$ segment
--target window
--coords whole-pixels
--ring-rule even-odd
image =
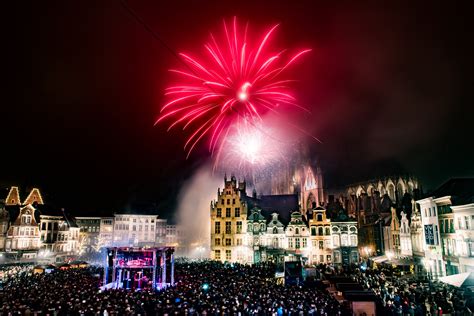
[[[468,230],[470,229],[469,216],[464,216],[465,225],[465,229]]]
[[[277,234],[278,232],[278,231],[277,227],[274,227],[273,230],[273,234]]]
[[[293,238],[289,238],[288,240],[289,246],[289,248],[293,248]]]
[[[424,225],[425,235],[425,240],[427,245],[434,245],[434,234],[433,225]]]
[[[323,235],[324,235],[323,227],[319,226],[321,227],[318,227],[318,235],[322,236]]]
[[[42,224],[42,230],[46,230],[46,224],[44,221]]]
[[[327,255],[327,262],[331,262],[331,255]]]
[[[221,232],[220,222],[216,222],[215,225],[215,234],[220,234]]]
[[[230,203],[230,199],[227,199],[227,205],[231,204]]]
[[[323,218],[322,214],[317,214],[317,221],[322,221],[323,219]]]
[[[312,226],[314,227],[311,227],[311,235],[314,236],[316,235],[316,227]]]
[[[295,238],[295,248],[298,249],[300,248],[300,238]]]
[[[263,223],[260,224],[260,229],[262,232],[265,231],[265,224]]]
[[[324,261],[324,255],[320,255],[320,259],[319,257],[321,263],[322,262]]]
[[[435,238],[435,244],[438,245],[439,245],[438,234],[438,225],[434,225],[435,231],[434,240]]]
[[[325,228],[325,234],[329,236],[330,234],[330,230],[329,226]]]
[[[440,233],[444,233],[445,232],[444,229],[444,222],[446,221],[443,220],[441,221],[440,222]]]
[[[426,208],[424,209],[425,217],[428,217],[427,213],[427,209]]]
[[[236,244],[237,246],[241,246],[242,244],[242,239],[241,238],[237,238],[236,240]]]
[[[221,258],[221,254],[220,250],[215,250],[215,258],[216,260],[220,260]]]
[[[319,249],[324,249],[324,243],[321,239],[319,242]]]
[[[222,199],[221,202],[222,205],[224,205],[224,199]]]
[[[231,254],[231,250],[226,250],[226,259],[227,261],[231,261],[232,257]]]
[[[337,236],[333,236],[333,243],[335,247],[339,247],[339,236],[335,235]]]
[[[227,246],[231,246],[231,239],[230,238],[226,238],[225,241],[225,245]]]
[[[436,207],[437,206],[433,207],[433,216],[436,216]]]
[[[348,246],[348,235],[344,234],[342,235],[341,236],[341,246]]]
[[[235,217],[240,217],[240,208],[235,208]]]
[[[136,223],[136,219],[134,217],[133,222]]]
[[[232,199],[232,203],[234,206],[235,202],[235,199],[236,198]]]
[[[217,208],[216,215],[216,217],[220,218],[221,216],[222,218],[222,209],[221,208]]]
[[[431,206],[429,209],[429,215],[431,218],[432,215],[431,210]]]
[[[227,221],[229,222],[226,222],[225,233],[227,234],[231,234],[231,222]]]
[[[357,236],[355,235],[351,235],[350,238],[351,246],[357,246]]]
[[[307,239],[305,238],[301,239],[303,240],[303,248],[306,248],[307,246]]]
[[[456,219],[458,219],[458,229],[462,229],[463,228],[462,225],[462,220],[460,216]]]
[[[231,217],[231,208],[226,208],[226,217]]]
[[[236,226],[236,233],[238,234],[242,233],[242,221],[237,221]]]
[[[253,231],[253,227],[252,224],[248,224],[248,232],[252,232]]]
[[[133,225],[132,230],[135,231],[136,231],[136,225]]]
[[[297,234],[298,236],[299,232],[299,228],[295,228],[295,234]]]

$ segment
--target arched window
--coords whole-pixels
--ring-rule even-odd
[[[296,228],[295,230],[295,234],[299,234],[299,228]]]
[[[323,219],[323,215],[321,214],[317,214],[317,221],[322,221]]]
[[[324,236],[323,228],[324,227],[320,226],[318,228],[318,235],[322,236],[323,234]]]
[[[251,232],[253,231],[253,227],[252,224],[248,224],[248,231]]]
[[[326,235],[330,236],[328,235],[330,235],[330,228],[328,225],[325,229]]]
[[[274,227],[273,230],[273,234],[277,234],[278,232],[278,231],[277,227]]]
[[[311,235],[314,236],[316,235],[316,227],[312,226],[311,229]]]
[[[261,231],[265,231],[265,224],[261,223],[260,225],[260,229]]]
[[[254,232],[258,232],[259,228],[259,227],[258,223],[255,223],[254,226]]]

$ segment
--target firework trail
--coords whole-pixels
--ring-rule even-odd
[[[203,61],[184,53],[179,54],[188,69],[171,69],[180,79],[180,83],[167,88],[165,95],[169,98],[167,102],[162,108],[156,124],[167,119],[172,120],[167,131],[180,124],[183,130],[190,130],[190,134],[185,143],[184,148],[188,157],[198,143],[204,139],[208,139],[209,151],[219,159],[223,144],[231,129],[243,125],[236,122],[244,120],[256,127],[262,120],[262,115],[268,112],[280,113],[276,110],[283,105],[305,109],[296,102],[289,84],[294,81],[283,77],[287,69],[301,56],[311,49],[302,50],[289,57],[285,58],[285,51],[273,54],[268,52],[270,40],[278,25],[272,26],[255,46],[247,37],[248,24],[244,27],[243,35],[235,17],[230,25],[223,21],[223,34],[221,42],[210,34],[210,42],[204,45],[208,58]]]

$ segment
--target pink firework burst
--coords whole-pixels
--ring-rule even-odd
[[[289,85],[293,80],[282,78],[286,70],[301,56],[311,49],[301,50],[292,56],[285,58],[284,51],[277,53],[268,53],[269,42],[278,25],[272,26],[255,46],[247,38],[248,23],[241,37],[235,16],[232,25],[223,24],[224,32],[223,39],[220,43],[211,33],[209,43],[204,45],[208,58],[202,61],[183,53],[179,54],[188,69],[174,70],[169,70],[177,74],[182,82],[167,88],[165,95],[169,97],[168,101],[162,108],[156,124],[166,119],[173,119],[167,131],[181,123],[183,130],[190,129],[190,135],[187,139],[183,149],[188,152],[187,158],[196,145],[206,137],[209,141],[209,150],[213,155],[217,148],[218,156],[230,128],[236,123],[239,118],[246,120],[252,124],[262,120],[262,115],[269,111],[277,113],[276,108],[283,104],[305,109],[297,104]]]

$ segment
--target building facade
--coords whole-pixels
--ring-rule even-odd
[[[210,212],[211,222],[211,259],[220,261],[239,262],[247,263],[251,257],[247,252],[248,245],[246,240],[247,230],[247,215],[248,207],[245,198],[245,182],[238,182],[233,175],[230,180],[224,179],[224,187],[222,191],[218,188],[217,196],[217,200],[211,202]]]
[[[114,214],[113,246],[118,247],[133,247],[156,246],[156,235],[155,231],[156,225],[157,215],[127,214]]]
[[[96,252],[98,248],[99,238],[100,234],[101,218],[99,217],[75,217],[76,223],[80,229],[79,240],[79,253],[83,254],[84,253],[89,253]]]
[[[15,220],[10,225],[7,232],[5,247],[5,251],[30,252],[27,256],[31,258],[36,257],[35,251],[39,250],[40,244],[39,236],[40,236],[38,225],[35,216],[36,209],[31,205],[27,205],[20,208],[19,213]]]
[[[311,214],[312,216],[309,221],[310,235],[311,251],[309,257],[309,261],[311,264],[328,263],[332,263],[332,257],[333,253],[332,244],[331,220],[326,217],[326,210],[322,207],[317,207],[312,210]]]
[[[331,221],[332,246],[333,248],[333,263],[337,265],[348,266],[352,264],[358,264],[359,260],[358,241],[358,234],[357,221],[353,218],[348,217],[344,215]]]

